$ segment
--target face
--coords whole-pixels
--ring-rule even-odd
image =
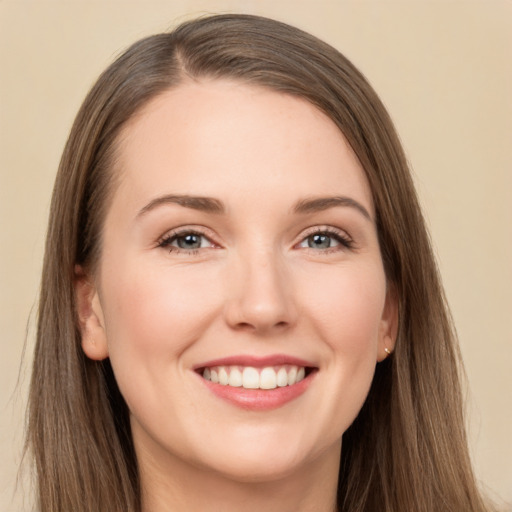
[[[167,469],[185,464],[242,480],[259,481],[302,471],[313,462],[338,463],[342,435],[358,413],[368,392],[377,362],[385,357],[384,347],[392,348],[396,321],[396,307],[387,286],[377,239],[374,208],[369,186],[359,162],[333,122],[306,101],[261,88],[224,81],[187,83],[152,100],[122,132],[116,169],[119,179],[104,224],[102,254],[96,274],[76,280],[84,352],[92,359],[110,358],[119,387],[130,411],[133,436],[138,456]]]

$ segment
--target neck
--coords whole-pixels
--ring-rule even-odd
[[[147,453],[138,453],[142,493],[142,512],[184,512],[202,510],[208,510],[212,512],[231,512],[243,510],[247,512],[280,512],[292,510],[296,512],[335,512],[340,450],[340,446],[295,469],[286,475],[255,481],[240,481],[235,478],[211,470],[199,468],[168,455],[165,462],[152,457]]]

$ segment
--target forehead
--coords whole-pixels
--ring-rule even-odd
[[[141,201],[163,193],[195,194],[215,197],[230,192],[237,192],[239,198],[249,195],[261,194],[261,200],[271,191],[293,192],[297,195],[331,195],[336,192],[355,195],[373,213],[373,204],[366,176],[357,158],[341,132],[331,119],[304,99],[260,87],[227,80],[205,80],[200,82],[187,82],[152,99],[124,128],[119,141],[117,166],[120,192],[139,195]]]

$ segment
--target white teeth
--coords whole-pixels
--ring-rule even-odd
[[[229,378],[227,372],[225,368],[221,367],[220,369],[219,367],[219,383],[222,385],[227,385],[229,381]]]
[[[280,368],[277,374],[276,382],[278,387],[284,387],[288,385],[288,375],[286,370],[283,366],[282,368]]]
[[[243,383],[243,381],[242,374],[238,368],[232,368],[229,375],[229,386],[236,387],[241,387]]]
[[[242,387],[246,389],[264,389],[268,390],[293,385],[301,381],[305,378],[305,368],[291,365],[284,365],[277,367],[266,367],[259,369],[252,367],[228,366],[218,366],[211,368],[205,368],[202,374],[205,379],[212,382],[233,387]]]
[[[260,382],[259,387],[262,389],[273,389],[277,387],[277,376],[274,368],[266,367],[261,371],[260,376]]]
[[[258,371],[254,368],[250,367],[246,367],[243,371],[243,381],[242,386],[246,389],[259,389],[259,375]]]

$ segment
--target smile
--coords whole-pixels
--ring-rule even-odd
[[[281,387],[291,386],[303,380],[306,375],[306,369],[304,366],[288,365],[281,365],[279,366],[268,366],[261,368],[257,368],[250,366],[221,366],[207,367],[203,369],[202,374],[203,378],[214,383],[218,383],[225,386],[236,387],[241,387],[245,389],[258,389],[269,390]]]
[[[314,363],[294,357],[285,355],[276,355],[265,357],[256,357],[244,355],[239,355],[206,362],[194,368],[195,372],[213,395],[239,408],[255,411],[266,411],[278,408],[297,399],[305,393],[318,373],[319,369]]]

